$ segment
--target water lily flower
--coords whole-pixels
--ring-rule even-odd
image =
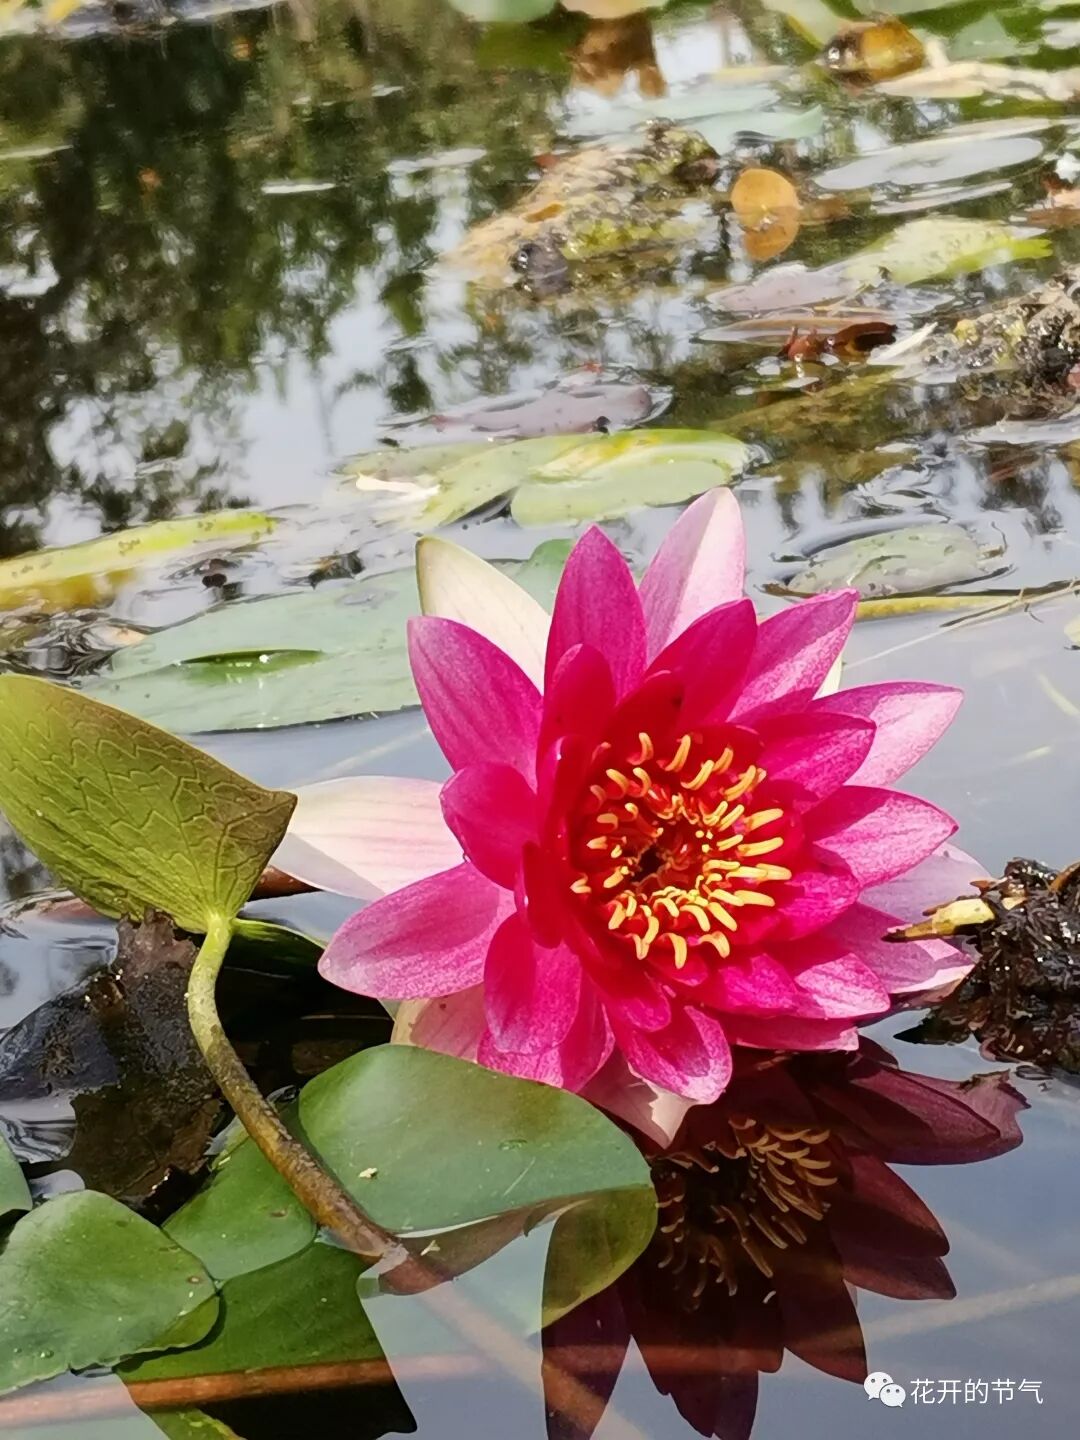
[[[940,941],[888,943],[882,937],[929,902],[967,888],[980,867],[943,845],[957,826],[939,807],[890,787],[938,738],[958,708],[959,691],[904,681],[821,694],[853,623],[857,595],[849,590],[808,599],[760,621],[743,591],[745,549],[736,501],[720,490],[695,502],[674,525],[638,587],[622,555],[598,528],[587,531],[568,558],[551,617],[504,574],[441,541],[420,565],[426,614],[409,623],[410,660],[424,712],[453,774],[445,784],[369,777],[304,791],[277,864],[301,878],[370,899],[331,939],[320,964],[323,975],[350,990],[396,1000],[434,999],[421,1013],[409,1009],[410,1038],[515,1074],[580,1091],[593,1083],[618,1091],[634,1079],[685,1104],[715,1101],[730,1080],[733,1045],[798,1050],[853,1048],[857,1023],[887,1011],[894,996],[953,981],[969,968],[955,949]]]
[[[782,1062],[741,1050],[730,1086],[718,1103],[693,1108],[673,1143],[658,1151],[644,1143],[660,1205],[659,1227],[644,1254],[613,1284],[544,1330],[544,1358],[573,1373],[605,1402],[613,1390],[632,1338],[655,1385],[702,1436],[748,1440],[756,1413],[759,1373],[776,1372],[787,1349],[823,1373],[861,1384],[868,1365],[852,1287],[904,1300],[950,1298],[956,1293],[942,1258],[949,1251],[946,1236],[928,1207],[891,1166],[978,1163],[1005,1153],[1022,1143],[1017,1117],[1026,1104],[1001,1071],[952,1082],[899,1069],[891,1054],[864,1038],[858,1052],[793,1056]],[[589,1430],[562,1412],[550,1410],[549,1440],[588,1440]]]

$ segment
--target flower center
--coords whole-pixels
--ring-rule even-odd
[[[793,878],[791,870],[777,862],[790,841],[784,809],[760,794],[767,772],[738,750],[748,748],[745,732],[731,743],[696,732],[681,735],[660,754],[649,735],[642,731],[621,764],[605,741],[594,754],[594,774],[583,795],[579,822],[572,838],[571,860],[579,873],[571,886],[601,917],[608,930],[633,946],[637,959],[668,958],[682,971],[692,950],[726,959],[744,907],[774,907],[773,887]]]
[[[808,1240],[805,1222],[820,1223],[829,1207],[827,1190],[839,1180],[829,1150],[829,1132],[824,1129],[783,1128],[743,1116],[734,1116],[728,1138],[653,1157],[650,1162],[660,1208],[660,1219],[654,1244],[657,1268],[667,1271],[687,1310],[696,1310],[710,1283],[724,1284],[729,1295],[736,1294],[741,1266],[747,1257],[762,1276],[772,1280],[781,1253]]]

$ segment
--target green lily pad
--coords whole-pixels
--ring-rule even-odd
[[[187,732],[271,727],[392,711],[418,702],[406,649],[406,621],[421,610],[413,568],[225,606],[163,631],[115,655],[110,669],[85,687],[84,692],[170,729]],[[565,557],[565,547],[543,545],[529,562],[504,566],[543,604],[551,603]]]
[[[281,838],[296,802],[292,794],[264,789],[174,736],[74,691],[35,677],[0,675],[0,810],[43,862],[76,893],[105,914],[141,919],[146,908],[167,912],[181,928],[204,932],[213,920],[237,914]]]
[[[1000,556],[1000,550],[989,552],[966,530],[955,524],[930,524],[905,527],[865,536],[822,549],[811,557],[806,566],[784,584],[787,590],[804,596],[851,586],[858,589],[863,599],[927,591],[982,578],[994,567],[991,554]]]
[[[493,1072],[467,1062],[408,1046],[375,1046],[337,1065],[306,1085],[288,1116],[309,1145],[379,1224],[396,1233],[421,1235],[424,1249],[432,1232],[451,1231],[436,1263],[445,1273],[467,1268],[555,1211],[581,1212],[589,1218],[564,1229],[561,1253],[574,1259],[561,1267],[551,1293],[565,1309],[608,1284],[648,1243],[655,1221],[655,1198],[645,1161],[629,1138],[594,1107],[575,1095]],[[169,1237],[199,1256],[216,1279],[227,1282],[286,1259],[311,1244],[315,1230],[306,1212],[250,1141],[242,1137],[218,1162],[208,1184],[166,1224]],[[393,1289],[393,1271],[383,1282]]]
[[[747,465],[750,451],[744,443],[725,434],[707,430],[656,429],[593,437],[580,443],[534,470],[512,499],[512,515],[521,525],[542,525],[615,518],[639,507],[682,503],[715,486],[730,484]]]
[[[235,1278],[222,1285],[219,1319],[202,1343],[185,1350],[151,1357],[124,1366],[120,1373],[128,1380],[149,1380],[257,1369],[379,1358],[383,1354],[357,1294],[357,1283],[365,1264],[349,1252],[327,1244],[310,1243],[300,1252],[262,1269]]]
[[[254,543],[270,536],[278,522],[274,516],[253,511],[227,510],[151,523],[62,548],[40,550],[0,562],[0,610],[33,603],[37,609],[69,609],[101,603],[111,597],[119,583],[141,568],[212,547],[216,549]]]
[[[148,1222],[105,1195],[78,1191],[47,1201],[16,1224],[0,1257],[0,1393],[74,1369],[115,1363],[136,1353],[193,1345],[205,1336],[217,1317],[219,1300],[201,1263]]]
[[[25,1212],[31,1210],[32,1202],[30,1191],[20,1165],[3,1136],[0,1134],[0,1220],[16,1212]]]
[[[937,214],[909,221],[849,259],[844,266],[851,277],[863,283],[873,284],[882,272],[900,284],[913,284],[932,279],[949,278],[1021,259],[1044,257],[1052,252],[1047,236],[1017,229],[1001,222]]]

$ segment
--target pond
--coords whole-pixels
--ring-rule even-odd
[[[902,784],[950,813],[984,876],[1025,855],[1057,869],[1077,860],[1080,602],[1080,2],[888,0],[889,20],[865,0],[298,0],[268,5],[191,0],[0,1],[0,671],[68,685],[182,736],[261,785],[290,788],[360,774],[443,780],[447,766],[418,706],[405,650],[417,537],[435,534],[494,562],[549,606],[570,545],[596,520],[639,574],[693,498],[732,485],[748,538],[746,590],[763,614],[850,585],[864,602],[842,658],[845,686],[915,679],[965,690],[957,720]],[[1080,1111],[1074,1071],[988,1037],[918,1044],[914,998],[865,1028],[859,1058],[812,1055],[739,1077],[706,1135],[652,1161],[662,1229],[621,1278],[614,1231],[570,1236],[575,1299],[548,1331],[546,1410],[538,1327],[553,1204],[604,1185],[529,1190],[532,1150],[510,1179],[526,1209],[454,1264],[468,1273],[423,1295],[393,1296],[249,1176],[233,1204],[303,1233],[244,1268],[199,1255],[235,1314],[224,1330],[94,1353],[98,1279],[136,1243],[121,1237],[98,1275],[76,1252],[67,1290],[11,1281],[12,1240],[0,1255],[0,1348],[18,1305],[86,1316],[79,1348],[62,1364],[0,1370],[0,1433],[50,1440],[394,1435],[732,1439],[905,1426],[920,1436],[1062,1436],[1080,1429]],[[140,943],[118,935],[0,821],[0,1132],[38,1199],[96,1191],[189,1239],[220,1216],[192,1210],[227,1115],[184,1026],[184,957],[139,990]],[[278,1100],[391,1035],[383,1007],[321,980],[311,961],[357,901],[282,882],[278,873],[244,913],[289,930],[249,930],[231,951],[219,994],[225,1026],[263,1092]],[[413,1166],[422,1233],[491,1218],[498,1196],[447,1219],[432,1198],[510,1163],[529,1140],[473,1134],[458,1080],[431,1082],[429,1123],[402,1159],[405,1110],[367,1118],[366,1142]],[[254,1222],[220,1232],[218,1251],[261,1245]],[[823,1169],[844,1203],[814,1200]],[[760,1199],[779,1187],[790,1229]]]

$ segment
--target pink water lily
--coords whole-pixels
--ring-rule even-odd
[[[433,1003],[409,1010],[411,1038],[512,1073],[576,1090],[639,1083],[682,1104],[714,1101],[729,1083],[732,1045],[801,1050],[853,1048],[857,1023],[887,1011],[892,997],[954,980],[968,967],[944,942],[890,943],[881,938],[928,903],[966,888],[980,867],[944,845],[956,823],[932,803],[889,788],[947,728],[961,696],[949,687],[901,682],[820,694],[852,626],[857,596],[852,591],[816,596],[760,622],[743,590],[744,547],[737,506],[722,490],[696,501],[673,528],[638,587],[623,557],[599,529],[590,529],[570,554],[551,615],[485,563],[444,546],[420,572],[427,615],[410,622],[410,658],[425,715],[453,773],[446,783],[376,779],[333,783],[304,794],[278,863],[293,873],[373,900],[336,932],[320,963],[325,977],[361,994]]]

